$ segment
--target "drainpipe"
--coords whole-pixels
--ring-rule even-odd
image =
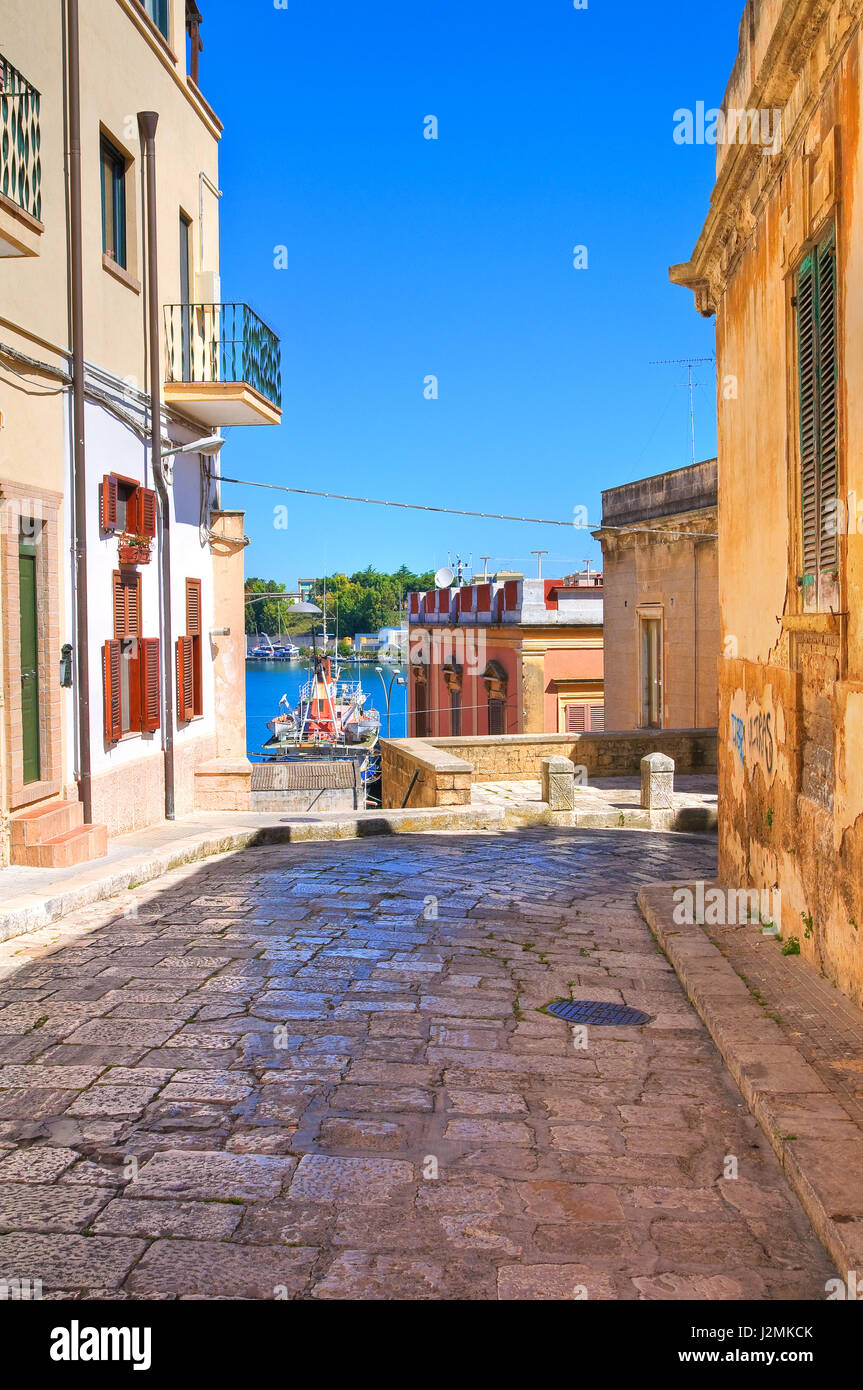
[[[146,210],[147,278],[151,435],[151,459],[156,491],[159,498],[161,518],[160,581],[162,605],[163,690],[162,695],[165,790],[165,816],[168,821],[175,817],[173,681],[173,649],[171,609],[170,500],[161,460],[161,361],[158,287],[155,135],[159,117],[156,112],[138,112],[138,125],[146,163]]]
[[[78,737],[78,789],[85,823],[92,823],[88,596],[86,558],[86,533],[88,514],[85,459],[85,387],[83,303],[83,259],[79,34],[78,0],[68,0],[69,178],[71,298],[74,512],[74,546],[75,568]]]

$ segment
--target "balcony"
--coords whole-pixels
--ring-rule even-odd
[[[202,303],[165,306],[165,323],[167,364],[164,400],[191,419],[210,428],[238,425],[280,424],[281,417],[281,378],[279,338],[243,303]]]
[[[40,93],[0,54],[0,257],[38,255],[39,242],[43,229],[41,218]]]

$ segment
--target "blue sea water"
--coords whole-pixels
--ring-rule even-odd
[[[247,751],[252,758],[258,755],[270,734],[265,724],[277,714],[281,695],[286,694],[293,708],[297,703],[299,688],[309,678],[309,664],[306,659],[288,662],[246,662]],[[340,679],[353,681],[359,679],[369,696],[368,704],[381,711],[382,735],[387,735],[386,701],[381,677],[372,665],[367,663],[343,662],[340,668]],[[392,737],[404,737],[406,728],[406,686],[399,686],[393,681],[390,699],[390,732]],[[383,675],[388,687],[393,675],[405,675],[405,669],[392,666],[383,666]]]

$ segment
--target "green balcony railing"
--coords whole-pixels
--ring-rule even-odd
[[[0,54],[0,192],[36,220],[41,221],[41,174],[40,93]]]
[[[178,304],[165,306],[168,380],[173,383],[243,383],[252,387],[277,408],[281,408],[281,375],[279,339],[246,304],[239,303],[216,304]]]

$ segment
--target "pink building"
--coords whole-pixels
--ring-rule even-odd
[[[579,575],[563,579],[493,578],[459,588],[410,593],[408,611],[410,667],[408,699],[410,737],[431,737],[571,732],[604,729],[603,640],[603,592],[601,575]]]

